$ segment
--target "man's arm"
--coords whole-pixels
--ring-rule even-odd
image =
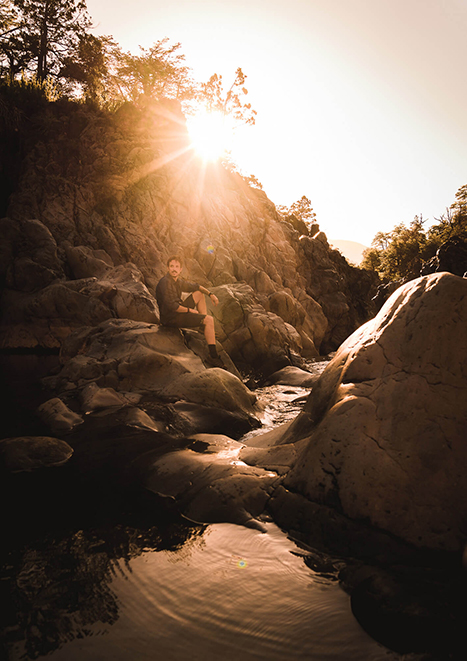
[[[186,279],[179,278],[179,282],[181,286],[183,292],[190,292],[199,291],[210,298],[211,302],[216,306],[218,305],[219,301],[216,295],[211,292],[203,286],[196,283],[185,280]],[[185,312],[186,308],[182,306],[184,310],[176,310]],[[196,310],[188,309],[192,312],[197,312]]]
[[[219,301],[217,297],[214,293],[211,292],[203,286],[199,285],[199,291],[208,296],[213,304],[216,306],[218,305]]]

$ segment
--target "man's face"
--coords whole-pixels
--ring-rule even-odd
[[[182,267],[179,261],[175,260],[171,260],[168,265],[168,269],[170,276],[176,280],[180,274],[182,270]]]

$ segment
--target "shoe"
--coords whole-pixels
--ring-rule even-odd
[[[214,358],[209,356],[205,361],[205,364],[209,367],[215,367],[224,368],[224,364],[221,358],[219,357]]]

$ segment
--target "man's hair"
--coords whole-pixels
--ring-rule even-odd
[[[178,255],[173,255],[169,257],[166,263],[167,267],[169,266],[170,262],[175,261],[179,262],[181,267],[183,266],[183,262],[182,258]]]

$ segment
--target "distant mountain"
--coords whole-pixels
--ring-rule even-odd
[[[338,249],[350,262],[356,265],[359,265],[363,258],[363,251],[367,249],[367,246],[357,242],[346,240],[332,239],[328,239],[328,243],[333,247]]]

